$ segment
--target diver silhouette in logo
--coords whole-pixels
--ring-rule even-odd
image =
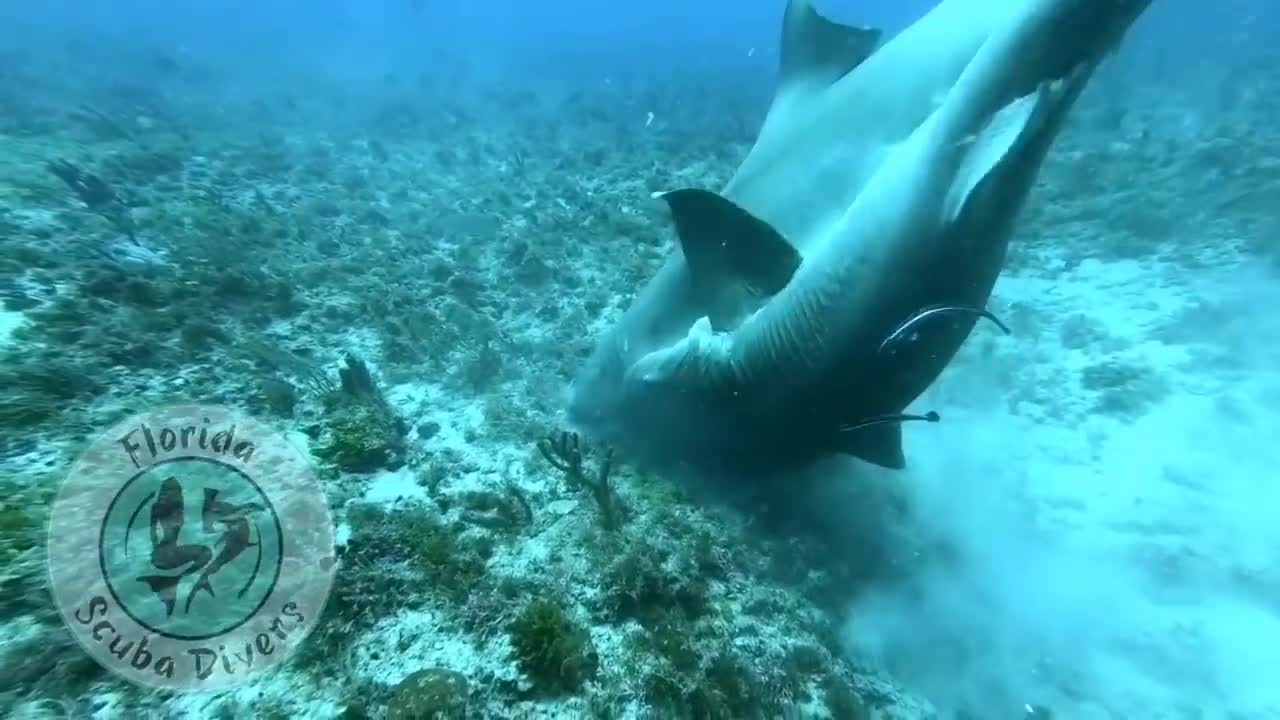
[[[178,571],[139,576],[138,580],[147,584],[164,605],[167,617],[172,617],[177,603],[180,583],[186,577],[200,573],[187,595],[183,610],[184,614],[190,613],[192,602],[200,591],[207,592],[210,597],[216,597],[211,581],[214,576],[248,549],[257,548],[257,561],[238,595],[243,597],[262,568],[262,549],[259,541],[253,539],[253,527],[249,517],[252,512],[267,509],[260,504],[252,502],[236,505],[219,499],[219,490],[208,488],[203,489],[202,528],[204,535],[214,537],[209,544],[182,544],[180,538],[186,519],[186,507],[182,484],[172,476],[163,481],[150,511],[151,565],[161,571]],[[132,515],[138,517],[151,496],[147,496]]]

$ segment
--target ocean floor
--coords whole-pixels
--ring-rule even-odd
[[[1275,111],[1274,93],[1258,93],[1229,113],[1197,118],[1193,143],[1173,93],[1117,119],[1110,99],[1132,91],[1116,78],[1088,96],[1047,163],[990,308],[1014,330],[1008,337],[981,323],[954,364],[916,406],[944,419],[907,430],[908,471],[894,474],[836,462],[780,509],[718,499],[588,446],[580,475],[556,467],[566,389],[574,370],[671,248],[669,221],[648,194],[677,186],[720,187],[746,151],[762,105],[755,96],[726,102],[695,82],[662,95],[616,89],[549,95],[498,87],[480,101],[423,78],[393,77],[355,97],[319,83],[277,96],[199,99],[172,89],[191,68],[166,69],[170,91],[88,78],[0,103],[0,716],[21,717],[429,717],[423,707],[487,718],[1108,718],[1167,720],[1280,718],[1280,488],[1270,479],[1280,462],[1280,219],[1280,136],[1247,120]],[[41,554],[49,500],[80,450],[102,429],[141,409],[174,401],[224,402],[274,425],[314,458],[337,523],[340,564],[324,618],[286,669],[228,693],[179,695],[128,687],[86,658],[50,606]],[[61,158],[105,180],[114,194],[101,202],[70,191],[45,165]],[[31,59],[6,66],[32,84],[57,76]]]
[[[950,551],[926,560],[908,579],[867,591],[848,614],[845,639],[855,656],[869,657],[944,708],[1038,705],[1070,718],[1266,718],[1280,715],[1280,700],[1269,670],[1280,659],[1275,511],[1280,495],[1268,478],[1280,454],[1272,442],[1280,375],[1271,338],[1277,326],[1252,308],[1276,294],[1273,276],[1246,261],[1192,274],[1163,263],[1085,261],[1072,271],[1009,277],[996,290],[1020,328],[1013,338],[973,339],[964,357],[920,402],[920,410],[936,409],[945,417],[942,427],[913,429],[908,450],[913,463],[906,485],[922,533]]]

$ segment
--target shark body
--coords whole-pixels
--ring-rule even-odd
[[[879,31],[836,25],[816,12],[809,0],[790,0],[784,17],[779,88],[754,147],[721,193],[689,188],[660,194],[672,213],[680,245],[616,325],[604,337],[575,380],[569,417],[583,432],[657,463],[734,472],[777,472],[841,452],[887,468],[904,468],[900,423],[878,418],[910,418],[903,411],[937,378],[967,338],[981,312],[951,314],[947,322],[920,325],[913,342],[888,355],[878,350],[903,322],[929,306],[983,308],[1004,263],[1009,238],[1045,155],[1099,62],[1147,6],[1150,0],[947,0],[881,47]]]

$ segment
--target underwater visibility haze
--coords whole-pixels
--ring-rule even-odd
[[[833,718],[839,720],[1270,720],[1280,709],[1280,220],[1280,8],[1262,0],[775,0],[752,3],[473,3],[456,0],[50,1],[0,6],[0,718]]]

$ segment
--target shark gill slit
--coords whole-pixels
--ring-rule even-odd
[[[788,367],[815,368],[823,354],[825,344],[821,327],[822,304],[813,293],[805,293],[797,298],[795,311],[784,316],[784,322],[779,323],[780,331],[776,340],[782,348],[790,349],[789,357],[784,359]]]

